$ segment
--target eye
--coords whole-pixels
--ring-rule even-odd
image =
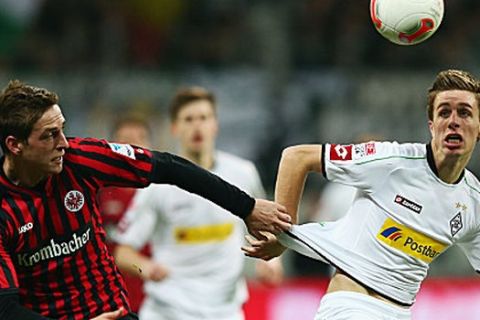
[[[440,111],[439,109],[438,115],[443,118],[447,118],[450,114],[450,110],[448,109],[441,109]]]
[[[465,118],[472,116],[472,114],[470,110],[465,108],[466,109],[460,109],[459,112],[460,117]]]

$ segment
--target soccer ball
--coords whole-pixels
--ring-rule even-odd
[[[394,43],[401,45],[413,45],[424,41],[433,35],[441,23],[444,13],[444,5],[443,0],[370,0],[370,15],[376,29],[382,36]]]

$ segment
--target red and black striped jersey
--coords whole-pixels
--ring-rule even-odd
[[[0,294],[18,292],[22,305],[47,317],[58,319],[87,319],[107,311],[112,311],[122,306],[130,310],[124,283],[105,242],[105,235],[96,199],[98,189],[105,186],[143,187],[149,185],[152,168],[152,153],[148,150],[128,145],[109,143],[105,140],[76,138],[71,138],[63,160],[64,168],[60,174],[51,176],[34,188],[22,188],[11,183],[2,171],[0,178]]]

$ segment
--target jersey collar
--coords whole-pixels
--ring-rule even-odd
[[[435,164],[432,147],[431,148],[431,143],[428,143],[426,146],[427,160],[429,166],[433,173],[440,179],[439,174],[438,176],[438,171]],[[457,184],[463,179],[465,172],[465,170],[462,170],[462,172],[458,179],[452,184]]]

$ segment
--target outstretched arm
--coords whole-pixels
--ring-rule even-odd
[[[297,223],[298,217],[298,207],[302,196],[305,183],[308,173],[313,171],[317,172],[321,172],[322,168],[322,145],[298,145],[287,148],[283,151],[277,175],[275,190],[275,201],[280,204],[285,206],[289,215],[290,215],[293,223]]]
[[[275,234],[289,230],[291,225],[289,216],[284,207],[273,202],[260,199],[254,199],[240,189],[217,176],[185,159],[172,154],[153,151],[154,168],[152,174],[151,181],[155,183],[166,183],[175,185],[185,190],[203,197],[213,202],[236,215],[242,218],[245,222],[250,233],[260,239],[262,238],[260,231],[267,231]]]
[[[278,170],[275,191],[275,201],[286,207],[287,211],[290,216],[293,223],[297,223],[298,209],[304,187],[306,178],[309,172],[322,172],[322,145],[299,145],[287,148],[283,151]],[[242,249],[247,256],[258,258],[265,260],[269,260],[282,254],[287,249],[280,244],[273,234],[262,232],[262,237],[255,239],[251,237],[246,237],[250,246],[243,246]]]

